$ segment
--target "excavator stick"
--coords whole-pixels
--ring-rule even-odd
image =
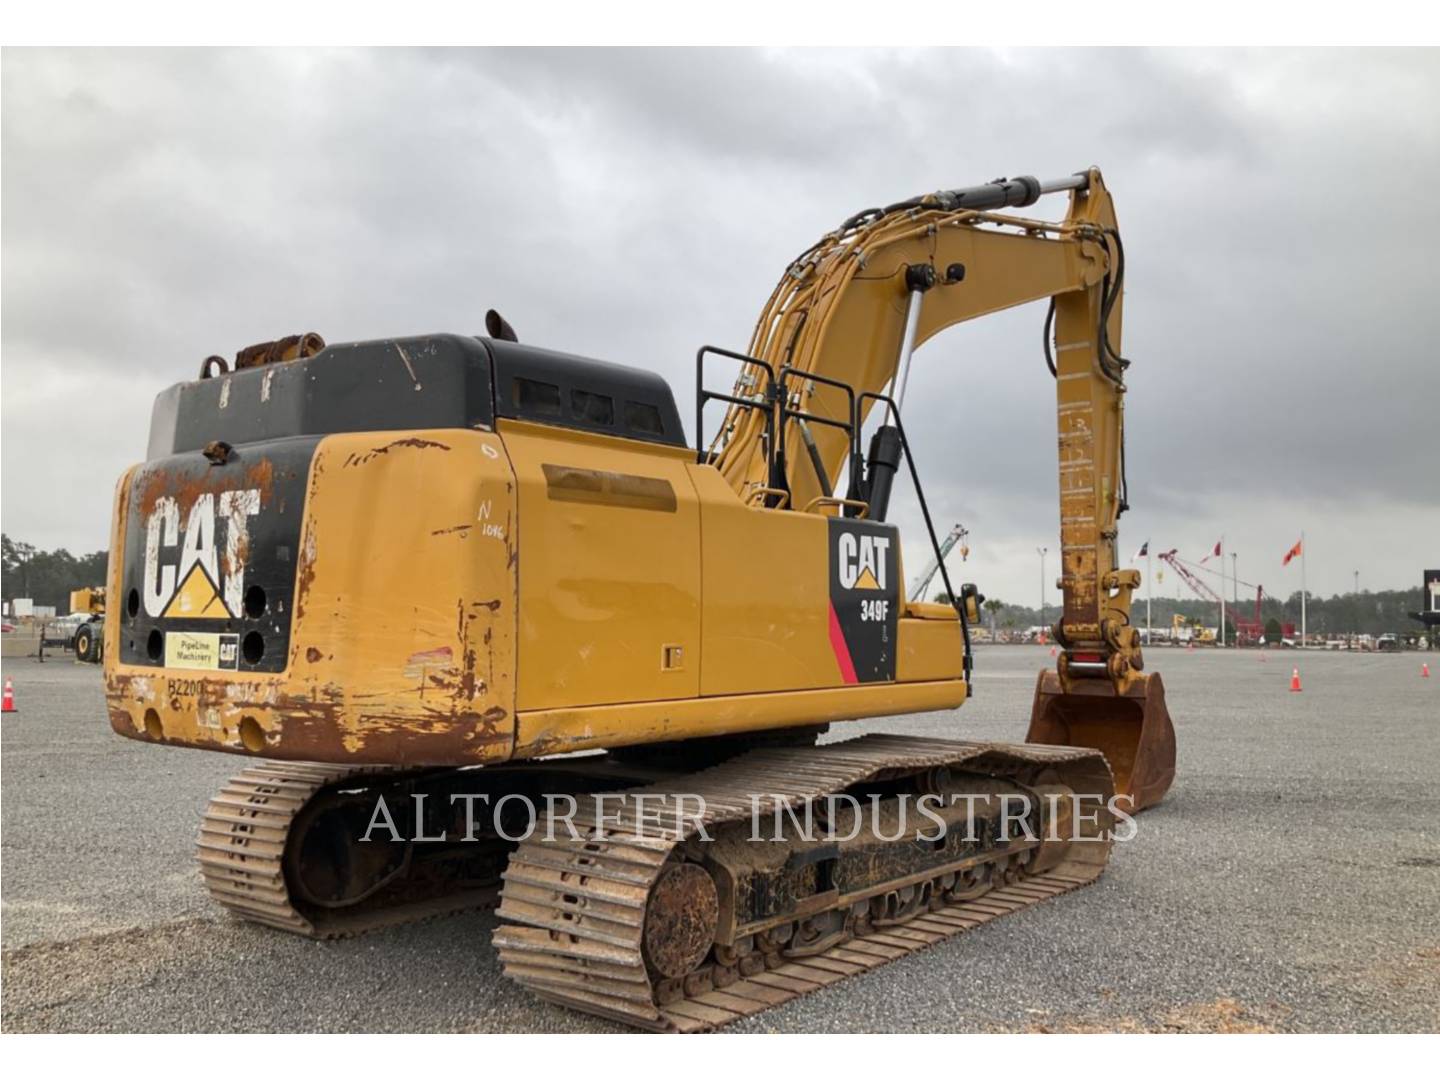
[[[1158,804],[1170,788],[1175,776],[1176,742],[1160,676],[1154,673],[1134,679],[1126,691],[1118,694],[1109,679],[1071,679],[1068,693],[1056,671],[1042,671],[1038,678],[1026,743],[1098,748],[1103,753],[1113,771],[1116,794],[1130,797],[1133,812]]]

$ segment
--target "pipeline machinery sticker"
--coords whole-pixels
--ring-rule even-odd
[[[899,584],[898,531],[895,526],[833,517],[829,521],[829,637],[843,680],[847,683],[894,681],[896,669],[896,647],[900,601]]]
[[[206,633],[171,631],[165,635],[165,663],[166,667],[199,670],[236,670],[238,666],[238,634],[228,633]]]

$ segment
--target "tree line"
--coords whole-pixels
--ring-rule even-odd
[[[106,579],[108,551],[100,551],[78,556],[63,548],[50,551],[43,551],[28,543],[0,534],[0,591],[6,601],[22,598],[31,598],[37,606],[53,606],[59,615],[69,611],[70,592],[75,589],[103,585]]]
[[[1413,633],[1422,631],[1422,625],[1409,614],[1423,610],[1423,587],[1418,585],[1412,589],[1352,592],[1324,598],[1310,593],[1306,606],[1306,622],[1309,633],[1331,636],[1354,634]],[[1151,625],[1156,629],[1168,629],[1176,613],[1212,627],[1219,625],[1219,606],[1203,600],[1155,596],[1151,604]],[[1021,630],[1042,624],[1038,607],[1006,603],[998,598],[986,602],[986,626],[993,619],[997,629]],[[1301,619],[1301,593],[1297,590],[1285,599],[1266,596],[1261,603],[1261,623],[1294,623],[1298,635]],[[1135,594],[1132,604],[1132,622],[1138,627],[1145,626],[1145,602],[1143,593]],[[1254,596],[1240,596],[1239,615],[1246,620],[1254,617]],[[1052,626],[1061,613],[1058,604],[1047,606],[1043,625]],[[1235,607],[1227,603],[1226,615],[1229,635],[1233,635]],[[944,603],[943,589],[934,599]]]

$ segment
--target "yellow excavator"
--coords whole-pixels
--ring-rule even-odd
[[[544,998],[648,1029],[691,1030],[721,1026],[1091,881],[1104,869],[1119,813],[1158,803],[1174,778],[1174,737],[1158,675],[1146,674],[1129,607],[1139,573],[1117,567],[1117,520],[1126,507],[1120,338],[1124,256],[1109,191],[1095,168],[1050,183],[1023,176],[919,197],[852,215],[787,266],[745,352],[699,349],[693,448],[668,384],[650,371],[527,346],[493,310],[484,336],[428,335],[329,346],[309,333],[214,357],[155,400],[146,459],[123,474],[116,491],[103,654],[110,725],[123,737],[258,758],[212,800],[199,833],[199,864],[213,898],[246,920],[324,938],[497,902],[495,942],[508,975]],[[939,558],[948,604],[907,599],[890,496],[901,470],[911,479],[933,553],[940,553],[901,416],[913,350],[946,326],[1046,298],[1045,352],[1057,398],[1063,605],[1056,670],[1040,673],[1026,743],[1009,745],[879,734],[821,743],[827,727],[849,719],[958,708],[975,689],[969,634],[983,599],[973,584],[954,589]],[[1063,222],[1010,214],[1053,192],[1069,193]],[[918,830],[903,812],[927,796],[949,828]],[[729,366],[733,387],[708,388],[719,366]],[[753,841],[771,809],[777,832]]]

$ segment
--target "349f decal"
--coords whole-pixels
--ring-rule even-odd
[[[898,532],[896,526],[848,519],[829,519],[829,624],[830,641],[843,679],[846,683],[894,681],[896,668],[896,642],[900,604],[899,583]]]

